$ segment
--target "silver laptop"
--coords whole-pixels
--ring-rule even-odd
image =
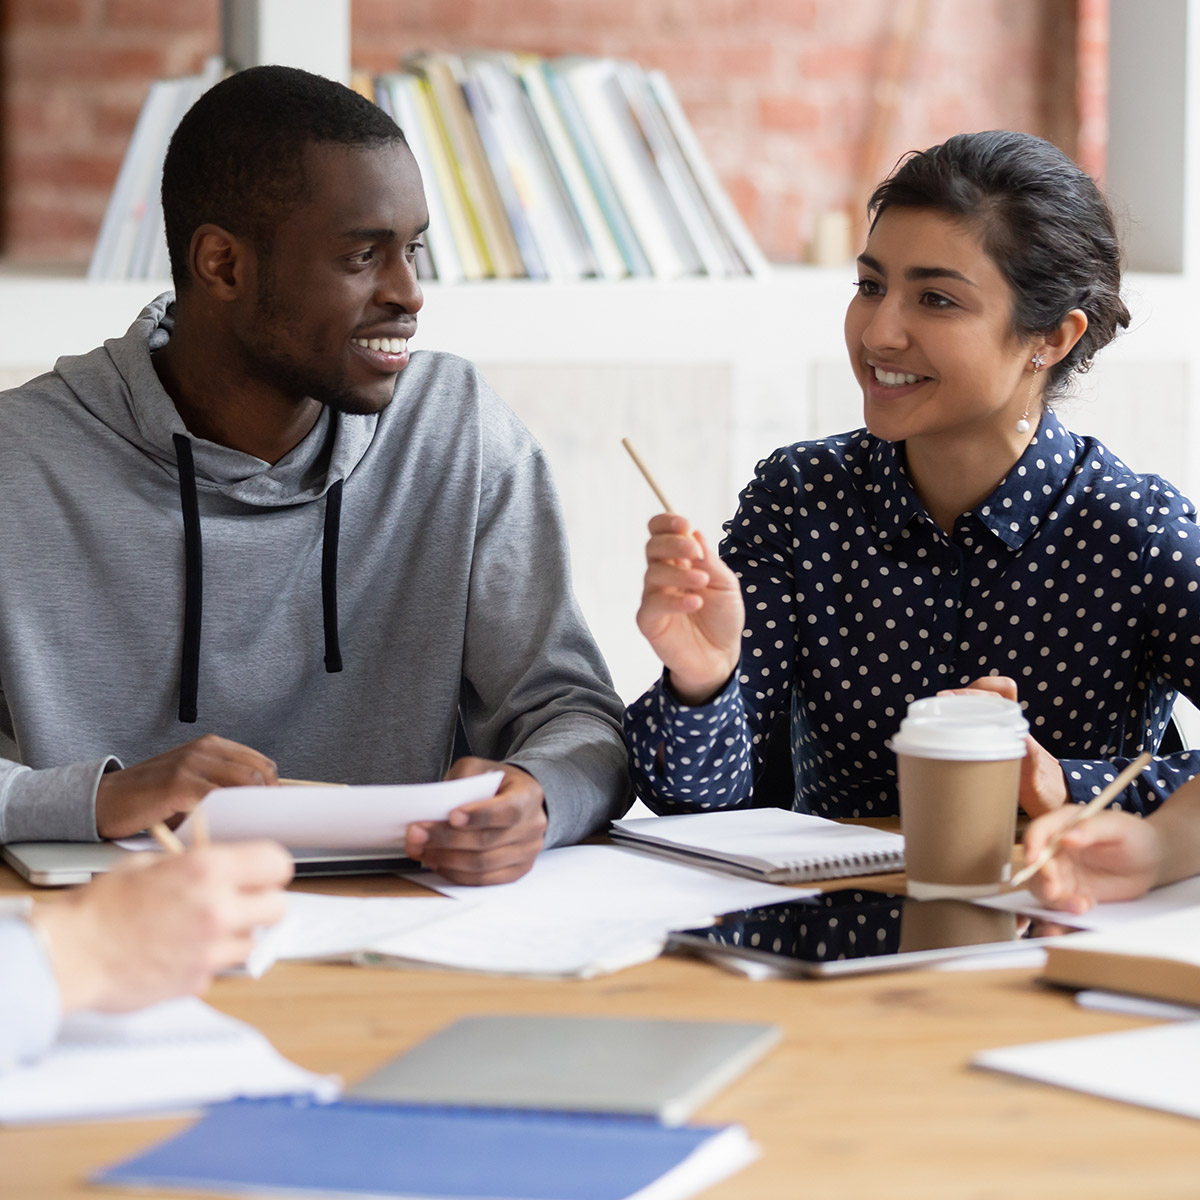
[[[8,844],[0,848],[4,860],[29,882],[41,886],[62,886],[86,883],[94,875],[110,870],[130,854],[143,852],[127,850],[114,842],[85,843],[69,842],[25,842]],[[297,876],[411,872],[422,868],[419,863],[400,854],[394,849],[346,850],[295,849],[291,851]]]
[[[425,1039],[345,1091],[344,1101],[354,1101],[631,1114],[654,1117],[667,1124],[680,1124],[703,1102],[750,1067],[780,1039],[780,1027],[761,1023],[537,1015],[464,1017]]]

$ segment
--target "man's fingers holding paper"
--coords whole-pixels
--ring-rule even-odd
[[[446,778],[457,778],[499,769],[506,775],[495,796],[457,808],[445,822],[423,822],[409,826],[405,852],[455,882],[470,884],[506,882],[527,872],[542,846],[547,823],[543,790],[533,777],[517,767],[476,758],[463,758],[454,764]]]

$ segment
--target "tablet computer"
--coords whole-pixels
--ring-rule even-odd
[[[956,957],[1013,950],[1014,944],[1037,945],[1053,937],[1080,931],[1065,913],[1063,921],[1050,923],[1040,916],[1004,910],[959,900],[916,900],[902,895],[855,888],[837,890],[784,903],[723,914],[710,926],[673,932],[668,939],[667,950],[697,956],[731,967],[757,965],[782,975],[826,977],[913,967]]]

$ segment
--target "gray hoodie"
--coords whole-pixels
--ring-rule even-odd
[[[625,810],[628,797],[620,702],[571,593],[564,530],[548,466],[537,443],[466,361],[442,353],[415,353],[397,381],[394,401],[376,416],[323,413],[309,435],[276,465],[189,435],[149,360],[174,327],[169,293],[146,307],[125,336],[85,355],[60,359],[54,371],[0,397],[0,841],[96,838],[94,806],[97,779],[114,758],[129,766],[210,731],[249,745],[275,759],[281,775],[352,783],[429,781],[445,773],[460,712],[472,753],[517,764],[539,779],[547,798],[549,845],[578,840]],[[194,488],[186,477],[186,458],[194,461]],[[194,497],[191,534],[183,515]]]

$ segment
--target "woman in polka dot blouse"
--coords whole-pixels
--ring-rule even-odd
[[[1099,442],[1067,431],[1048,405],[1130,318],[1120,298],[1119,247],[1109,207],[1089,177],[1050,144],[1023,133],[964,134],[909,158],[871,197],[872,224],[844,324],[850,361],[864,395],[865,429],[779,449],[758,466],[716,556],[680,515],[653,518],[639,626],[666,667],[661,680],[626,711],[625,726],[636,790],[659,813],[788,802],[765,768],[790,750],[794,808],[837,818],[896,814],[894,755],[885,747],[912,699],[952,688],[985,686],[1022,700],[1032,731],[1020,802],[1032,816],[1092,796],[1144,747],[1158,747],[1177,690],[1195,697],[1200,629],[1200,537],[1193,505],[1159,477],[1135,474]],[[1200,768],[1200,754],[1160,757],[1122,797],[1122,808],[1145,814]]]

